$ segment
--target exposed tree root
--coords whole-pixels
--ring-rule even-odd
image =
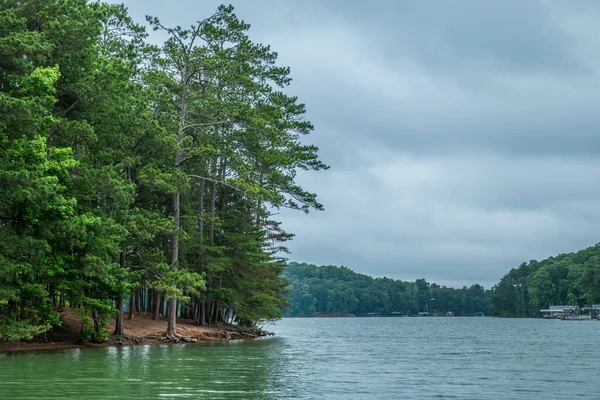
[[[195,343],[197,342],[197,339],[177,333],[175,333],[175,335],[168,333],[166,333],[164,337],[166,341],[167,340],[177,343],[181,341]]]

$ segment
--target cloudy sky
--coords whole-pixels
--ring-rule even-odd
[[[252,25],[250,35],[255,41],[270,45],[280,56],[280,63],[291,67],[293,82],[289,91],[307,105],[308,117],[317,127],[308,140],[320,147],[322,159],[332,167],[329,171],[300,175],[300,184],[317,194],[327,210],[308,214],[285,211],[280,215],[286,229],[298,235],[291,245],[291,260],[320,264],[344,265],[361,273],[407,280],[422,279],[457,287],[478,283],[491,288],[509,269],[527,261],[581,249],[600,241],[600,2],[545,0],[500,1],[302,0],[240,0],[233,2],[238,16]],[[220,3],[212,0],[125,0],[132,16],[141,23],[147,14],[160,17],[164,24],[186,26],[213,13]]]

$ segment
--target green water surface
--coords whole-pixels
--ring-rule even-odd
[[[227,343],[80,349],[6,354],[0,354],[0,399],[150,399],[173,398],[240,399],[424,399],[439,398],[474,399],[600,399],[600,345],[600,322],[586,322],[528,319],[468,318],[336,318],[332,319],[287,319],[267,328],[276,332],[278,337]]]

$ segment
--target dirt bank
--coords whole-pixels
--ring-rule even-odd
[[[77,314],[70,309],[66,309],[61,314],[62,326],[36,337],[30,341],[8,342],[0,342],[0,352],[89,347],[100,347],[118,345],[134,345],[171,343],[164,337],[167,327],[167,323],[164,317],[158,321],[152,320],[151,315],[147,313],[134,314],[133,320],[127,319],[128,313],[123,315],[124,329],[124,337],[118,337],[112,334],[115,326],[114,319],[106,326],[110,333],[108,342],[100,344],[88,344],[84,345],[76,344],[81,327],[81,320]],[[197,340],[199,343],[206,342],[223,341],[241,339],[250,339],[271,334],[265,331],[261,334],[251,333],[248,329],[234,325],[222,324],[216,324],[209,326],[197,326],[193,320],[177,319],[178,333]]]

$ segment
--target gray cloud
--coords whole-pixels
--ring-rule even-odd
[[[299,235],[297,250],[312,262],[341,263],[351,267],[359,266],[365,271],[405,279],[420,277],[439,282],[479,282],[489,287],[503,274],[523,261],[542,258],[555,253],[575,250],[588,244],[599,232],[596,222],[600,216],[599,188],[592,184],[600,168],[595,160],[568,160],[552,157],[535,158],[529,157],[506,159],[500,156],[464,154],[445,157],[416,157],[403,154],[392,156],[381,150],[375,150],[365,155],[361,162],[370,166],[365,170],[335,172],[332,177],[306,178],[306,183],[323,189],[323,201],[330,206],[327,212],[304,217],[287,213],[283,216]]]
[[[290,246],[293,260],[347,266],[362,273],[411,280],[422,277],[435,282],[456,286],[480,283],[489,287],[511,268],[529,260],[575,250],[594,244],[599,239],[600,189],[596,182],[600,169],[600,112],[600,3],[592,1],[516,1],[512,2],[452,1],[382,1],[372,4],[360,0],[330,1],[261,0],[236,4],[238,16],[252,24],[251,38],[270,45],[279,53],[281,63],[291,67],[294,80],[290,91],[307,104],[308,116],[317,128],[307,140],[320,146],[323,159],[333,167],[328,172],[299,175],[303,186],[318,193],[327,211],[307,215],[282,210],[281,218],[286,228],[298,235]],[[168,24],[188,24],[213,12],[219,3],[182,0],[172,2],[126,0],[134,17],[142,22],[145,14],[158,15]]]

